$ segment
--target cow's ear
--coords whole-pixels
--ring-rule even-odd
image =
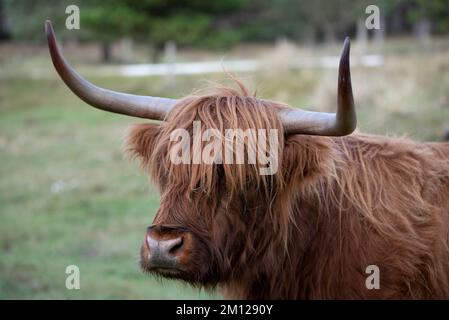
[[[143,166],[147,166],[150,160],[153,153],[158,136],[160,132],[161,126],[157,124],[139,124],[132,127],[128,134],[127,141],[127,151],[132,158],[139,158]]]
[[[287,185],[298,184],[305,186],[314,181],[318,181],[320,177],[330,173],[329,170],[332,170],[332,149],[328,139],[321,137],[302,135],[294,135],[286,138],[283,152],[282,167],[284,179]]]

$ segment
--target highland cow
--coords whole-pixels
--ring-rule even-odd
[[[250,299],[422,299],[449,298],[449,143],[417,143],[409,140],[354,133],[356,122],[349,68],[349,40],[345,41],[339,68],[337,110],[336,114],[301,111],[280,103],[255,98],[239,81],[240,90],[217,88],[214,92],[179,100],[129,95],[98,88],[79,76],[62,57],[57,46],[51,25],[48,21],[46,27],[50,51],[56,70],[70,89],[88,104],[107,111],[162,121],[134,126],[129,136],[128,145],[130,153],[139,158],[160,191],[160,207],[152,224],[147,229],[141,250],[141,268],[157,276],[181,280],[196,286],[220,289],[225,298]],[[173,163],[169,155],[174,143],[170,138],[172,131],[182,128],[190,132],[194,121],[200,121],[204,129],[214,129],[223,135],[228,128],[277,130],[282,133],[278,138],[279,170],[271,175],[260,175],[256,164],[214,163]],[[379,268],[379,288],[366,287],[367,267],[373,265]],[[247,152],[250,144],[243,140]]]

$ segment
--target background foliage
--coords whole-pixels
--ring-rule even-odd
[[[75,34],[66,31],[63,37],[77,37],[83,40],[100,41],[105,47],[114,41],[126,36],[151,45],[156,52],[161,50],[167,41],[173,41],[181,46],[200,47],[214,49],[226,48],[240,42],[271,42],[281,38],[300,42],[304,41],[315,42],[328,41],[344,35],[355,35],[357,23],[366,16],[363,8],[370,4],[376,4],[380,8],[386,35],[401,35],[413,33],[420,22],[425,21],[429,22],[432,33],[444,33],[449,31],[449,6],[446,0],[330,0],[228,0],[212,1],[190,0],[78,0],[74,1],[62,0],[0,0],[0,8],[3,7],[3,20],[7,20],[8,32],[13,39],[22,40],[42,41],[42,21],[49,18],[59,25],[64,22],[65,16],[61,14],[69,3],[78,5],[81,11],[81,30]]]

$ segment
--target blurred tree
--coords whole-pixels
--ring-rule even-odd
[[[272,41],[281,38],[287,38],[293,40],[301,40],[313,34],[314,28],[311,28],[311,21],[304,9],[304,2],[296,0],[251,0],[245,15],[246,20],[242,27],[243,39],[247,41]]]
[[[287,38],[293,40],[304,40],[312,42],[323,39],[332,40],[338,35],[345,34],[352,28],[356,21],[355,8],[359,8],[358,2],[351,0],[335,0],[331,1],[319,0],[310,1],[302,0],[250,0],[251,4],[247,7],[252,11],[247,13],[250,20],[243,28],[244,40],[254,40],[271,41],[277,38]]]
[[[10,30],[9,19],[5,8],[4,1],[0,0],[0,41],[2,40],[9,39],[10,37]]]
[[[111,59],[111,44],[118,39],[127,35],[133,35],[137,26],[145,23],[145,16],[140,12],[131,8],[126,2],[118,0],[110,0],[106,1],[94,0],[85,0],[81,8],[81,29],[83,30],[82,37],[85,39],[94,39],[100,42],[102,49],[102,58],[103,62],[109,62]]]
[[[31,1],[27,0],[3,0],[5,10],[8,17],[11,36],[16,39],[38,42],[43,42],[45,38],[43,33],[45,20],[50,19],[57,25],[64,26],[66,17],[65,8],[70,4],[76,4],[81,1],[59,0],[35,0]],[[64,39],[75,34],[69,32],[69,30],[61,28],[61,30],[57,34]]]
[[[138,1],[126,0],[110,0],[106,2],[98,0],[84,0],[81,17],[82,25],[89,29],[88,36],[100,40],[103,45],[103,60],[107,62],[110,58],[110,46],[112,42],[123,36],[127,35],[145,42],[150,42],[154,50],[153,60],[157,60],[166,42],[173,41],[180,45],[200,45],[229,44],[238,40],[231,37],[229,31],[231,27],[225,25],[226,18],[231,13],[242,9],[248,0],[203,1],[199,0],[172,0],[168,1],[156,0],[142,0]]]
[[[322,36],[327,42],[333,42],[338,34],[346,34],[348,29],[353,26],[356,20],[354,14],[353,7],[354,9],[354,1],[350,0],[336,0],[332,1],[318,0],[306,1],[302,2],[305,13],[310,19],[312,24],[316,27],[318,34]]]
[[[138,1],[126,0],[124,1],[133,11],[141,13],[145,18],[136,23],[135,27],[135,36],[145,40],[150,41],[154,49],[154,60],[157,60],[159,55],[167,41],[172,41],[181,46],[190,45],[197,45],[210,47],[227,46],[231,45],[239,40],[238,33],[235,29],[236,25],[232,19],[234,15],[246,7],[248,0],[223,0],[219,1],[185,0],[142,0]]]
[[[151,45],[154,49],[153,60],[157,60],[165,44],[171,41],[180,46],[201,46],[209,48],[220,48],[230,46],[240,41],[273,41],[279,38],[285,38],[295,41],[315,41],[330,40],[347,35],[354,35],[358,26],[359,31],[366,16],[365,9],[367,5],[372,4],[379,6],[382,18],[383,34],[392,34],[411,33],[416,26],[423,21],[430,21],[435,32],[449,32],[449,7],[446,0],[335,0],[331,1],[319,0],[223,0],[217,1],[189,0],[34,0],[0,0],[0,32],[8,25],[13,38],[36,41],[45,41],[42,31],[44,19],[52,19],[56,25],[64,27],[66,16],[65,9],[68,4],[75,4],[80,8],[81,30],[73,31],[58,27],[58,36],[63,39],[74,38],[99,41],[103,49],[103,60],[108,61],[111,57],[111,44],[122,38],[132,38]],[[365,32],[365,37],[370,34]]]
[[[449,2],[446,0],[416,0],[413,7],[413,10],[410,12],[409,17],[413,22],[430,21],[436,33],[444,33],[449,31]]]

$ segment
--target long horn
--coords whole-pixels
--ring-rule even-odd
[[[298,109],[290,109],[282,110],[279,115],[285,129],[286,134],[303,134],[325,136],[342,136],[350,134],[355,130],[357,122],[355,110],[351,83],[349,54],[350,52],[350,39],[346,37],[340,59],[339,67],[338,86],[337,113],[310,112]]]
[[[51,22],[47,20],[45,24],[46,33],[49,49],[54,66],[61,78],[70,89],[81,99],[92,106],[106,111],[137,117],[158,120],[164,120],[165,116],[174,106],[178,101],[174,99],[146,96],[142,96],[122,93],[101,88],[94,85],[82,77],[70,66],[62,55],[56,42],[55,36]]]

